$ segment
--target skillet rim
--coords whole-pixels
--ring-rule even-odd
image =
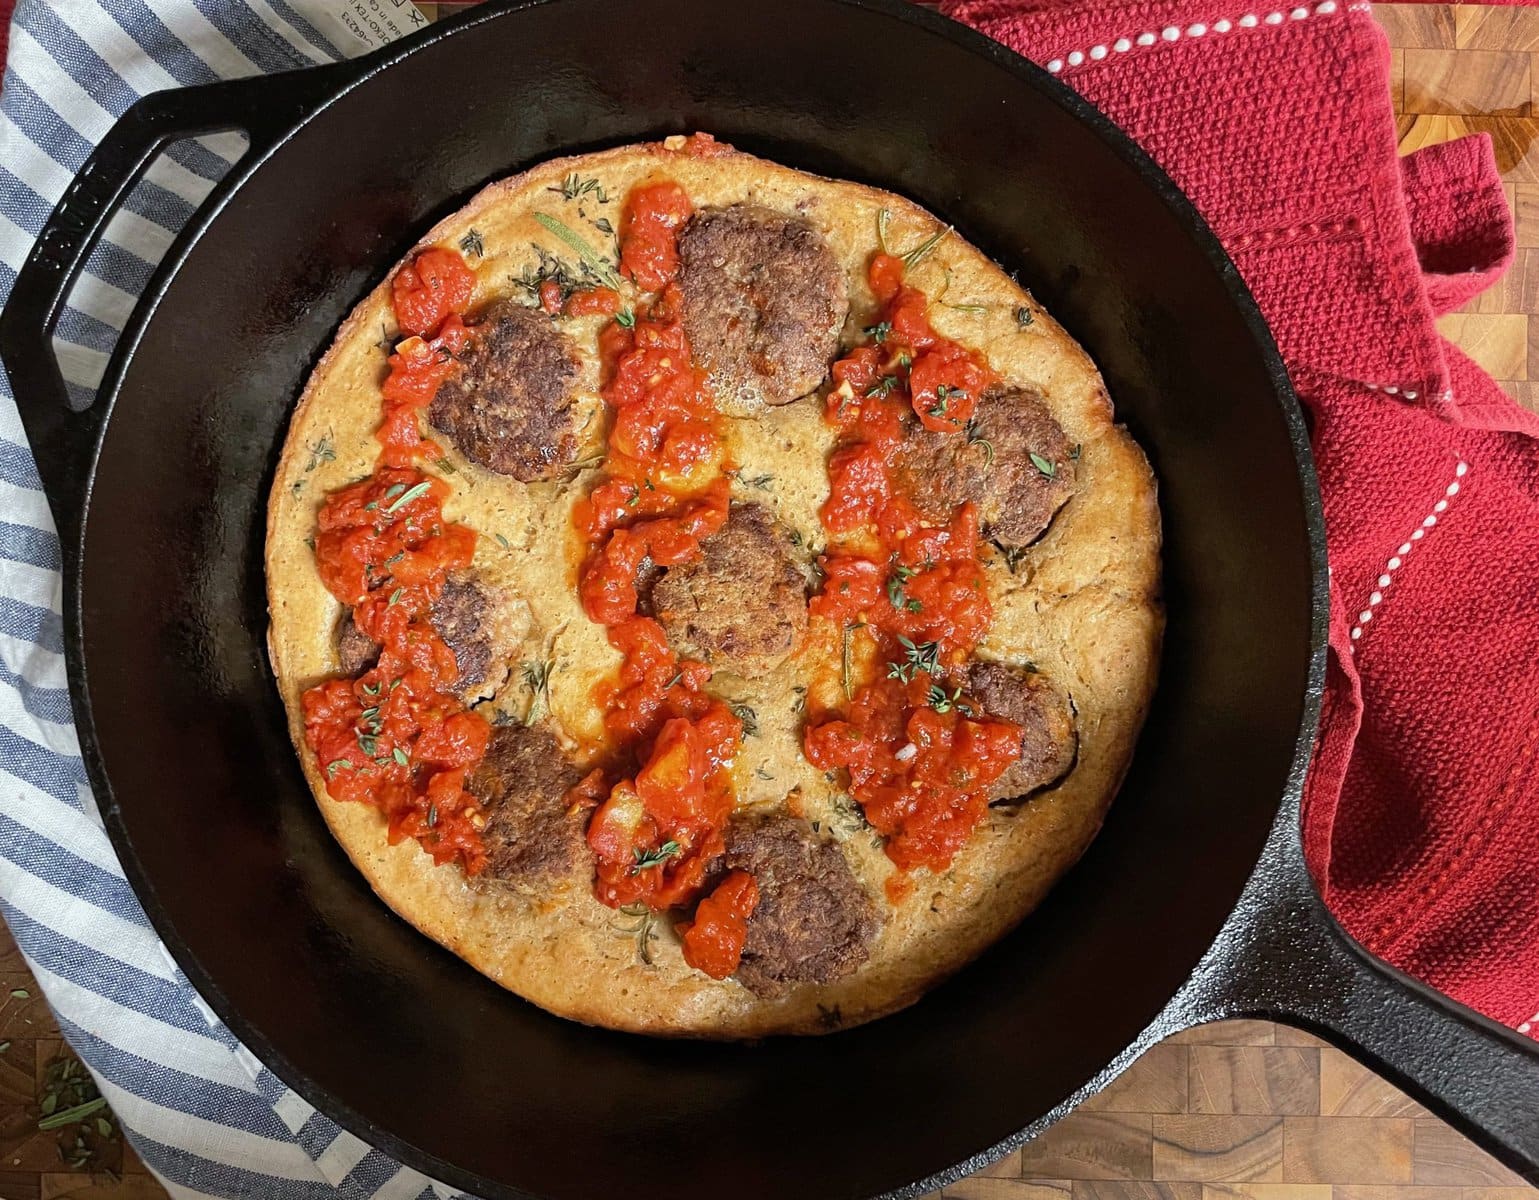
[[[344,96],[419,51],[488,22],[562,2],[576,8],[583,0],[492,0],[457,17],[438,22],[364,57],[270,77],[275,90],[307,74],[334,73],[339,81],[280,134],[238,161],[174,240],[111,355],[96,402],[103,414],[80,486],[83,495],[74,556],[65,558],[73,577],[66,579],[66,656],[81,755],[107,831],[128,880],[153,927],[177,965],[223,1023],[288,1087],[341,1127],[404,1164],[473,1195],[526,1196],[531,1194],[460,1168],[376,1125],[301,1071],[234,1008],[173,925],[135,851],[107,773],[95,727],[84,650],[82,577],[91,498],[111,416],[134,356],[171,285],[198,242],[248,180],[302,130]],[[993,64],[1083,125],[1153,193],[1216,274],[1250,336],[1282,416],[1297,473],[1310,562],[1310,627],[1307,670],[1292,765],[1277,805],[1276,824],[1297,813],[1304,772],[1314,744],[1325,658],[1328,609],[1324,515],[1304,414],[1271,331],[1243,277],[1202,215],[1157,162],[1096,106],[1030,60],[973,29],[909,0],[822,0],[921,29]],[[1001,1156],[1056,1120],[1083,1096],[1104,1087],[1154,1035],[1175,1031],[1169,1006],[1104,1069],[1070,1098],[1006,1138],[924,1178],[881,1194],[878,1200],[905,1200],[953,1183]],[[1269,837],[1256,862],[1273,852],[1274,838]]]

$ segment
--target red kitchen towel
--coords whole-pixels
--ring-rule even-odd
[[[1043,65],[1126,128],[1192,198],[1231,253],[1269,320],[1311,421],[1327,521],[1332,578],[1330,656],[1322,730],[1305,797],[1305,839],[1312,870],[1337,918],[1370,950],[1493,1018],[1539,1037],[1539,636],[1539,418],[1521,409],[1434,328],[1434,319],[1498,278],[1513,256],[1513,226],[1485,135],[1398,157],[1389,86],[1389,49],[1366,4],[1331,0],[1278,9],[1231,0],[1107,4],[1104,0],[947,0],[946,11]]]

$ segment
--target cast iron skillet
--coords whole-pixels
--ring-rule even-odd
[[[100,807],[132,883],[179,963],[230,1027],[305,1098],[365,1139],[471,1194],[583,1198],[661,1186],[680,1198],[910,1196],[942,1185],[1040,1130],[1166,1034],[1222,1015],[1276,1016],[1342,1044],[1529,1177],[1539,1181],[1539,1058],[1518,1038],[1365,956],[1325,914],[1301,860],[1298,798],[1317,716],[1326,614],[1322,523],[1301,414],[1261,318],[1220,246],[1168,179],[1095,110],[1026,62],[967,30],[894,0],[568,0],[484,8],[353,64],[154,95],[123,116],[54,213],[3,317],[3,352],[65,544],[67,653],[81,741]],[[488,180],[556,154],[700,128],[791,165],[894,188],[931,207],[1020,276],[1090,350],[1161,479],[1169,630],[1159,692],[1131,774],[1102,837],[1038,913],[977,964],[907,1012],[830,1038],[742,1046],[672,1043],[591,1030],[553,1018],[506,994],[391,916],[327,835],[298,770],[266,659],[261,542],[266,491],[293,399],[344,314],[422,231]],[[182,234],[130,322],[93,410],[70,413],[48,339],[63,295],[110,212],[158,149],[174,138],[225,128],[248,130],[253,147]]]

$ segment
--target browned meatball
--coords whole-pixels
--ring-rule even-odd
[[[1076,469],[1070,442],[1038,394],[1022,389],[995,387],[982,394],[967,434],[942,434],[914,427],[907,435],[895,465],[895,481],[929,521],[944,522],[958,504],[969,500],[977,504],[985,537],[1015,549],[1029,544],[1043,532],[1074,490]]]
[[[338,629],[338,654],[343,674],[355,678],[373,666],[378,657],[380,647],[356,625],[351,608],[343,616]]]
[[[693,562],[664,570],[650,593],[652,609],[675,649],[746,677],[759,677],[775,669],[796,649],[805,633],[807,618],[806,581],[793,560],[788,535],[765,507],[751,504],[733,507],[724,528],[702,543],[703,555]]]
[[[745,871],[754,877],[760,898],[747,924],[747,936],[736,978],[757,995],[774,998],[799,983],[827,983],[849,975],[866,961],[880,924],[876,908],[836,843],[817,836],[806,822],[782,814],[763,819],[737,818],[729,828],[724,869]]]
[[[801,218],[760,207],[741,205],[700,211],[680,235],[678,283],[683,297],[683,322],[696,359],[706,368],[719,401],[729,410],[788,403],[814,390],[827,374],[849,306],[845,276],[821,234]]]
[[[490,470],[528,483],[557,477],[576,459],[579,447],[574,396],[580,361],[571,342],[542,311],[507,301],[492,304],[472,330],[472,343],[464,353],[460,370],[442,383],[428,410],[431,424],[449,437],[465,457]]]
[[[475,688],[486,680],[491,658],[491,641],[485,627],[489,600],[485,591],[472,576],[450,576],[430,611],[429,620],[435,630],[455,654],[459,674],[454,685],[456,692]],[[338,631],[338,653],[343,673],[355,677],[373,666],[379,654],[379,645],[360,629],[350,611],[343,619]]]
[[[989,788],[990,801],[1023,800],[1032,793],[1060,780],[1073,768],[1077,753],[1077,734],[1070,699],[1040,673],[993,662],[974,661],[967,670],[966,689],[987,714],[1022,725],[1021,757]]]
[[[591,874],[593,860],[585,839],[583,815],[569,815],[566,793],[581,780],[582,772],[565,759],[554,735],[545,727],[513,724],[495,727],[483,761],[470,776],[468,790],[480,800],[487,820],[481,835],[488,859],[481,877],[497,882],[535,885]]]
[[[491,640],[486,628],[488,597],[481,585],[470,576],[450,576],[430,612],[430,623],[456,656],[458,675],[454,686],[456,691],[467,691],[485,681],[491,658]]]

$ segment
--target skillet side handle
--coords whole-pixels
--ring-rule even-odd
[[[1533,1184],[1539,1184],[1539,1046],[1369,955],[1338,925],[1325,906],[1307,872],[1298,838],[1297,811],[1286,804],[1267,851],[1235,913],[1175,1006],[1177,1018],[1191,1024],[1227,1017],[1255,1016],[1301,1026],[1333,1042],[1410,1095]]]
[[[183,138],[236,128],[251,139],[245,158],[259,160],[311,113],[318,103],[339,91],[359,73],[356,62],[154,93],[139,99],[109,130],[55,207],[21,270],[0,319],[0,350],[69,564],[78,546],[90,471],[98,439],[109,412],[102,402],[74,412],[51,340],[68,295],[107,224],[164,146]],[[128,320],[101,383],[99,394],[110,395],[121,373],[126,350],[135,343],[166,275],[235,182],[238,171],[232,168],[208,196],[177,237]]]

